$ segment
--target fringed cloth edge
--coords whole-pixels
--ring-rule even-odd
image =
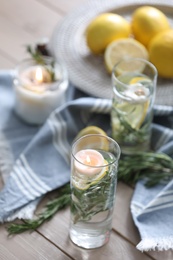
[[[152,251],[150,250],[158,251],[162,251],[172,249],[173,251],[173,236],[167,236],[169,237],[153,238],[148,238],[142,239],[140,243],[136,246],[137,249],[143,252],[144,251]]]

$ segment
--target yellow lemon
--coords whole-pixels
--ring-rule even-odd
[[[156,67],[160,76],[167,78],[172,78],[173,76],[173,29],[170,29],[170,30],[157,34],[151,41],[149,45],[149,52],[150,60]]]
[[[77,139],[83,136],[90,134],[99,134],[107,136],[106,132],[102,129],[100,127],[94,126],[88,126],[84,128],[80,131],[79,132],[76,137],[75,139]]]
[[[107,149],[108,151],[109,144],[108,140],[105,138],[103,138],[99,135],[107,136],[106,132],[102,129],[100,127],[94,126],[88,126],[79,131],[79,132],[75,138],[75,140],[74,141],[86,135],[92,135],[94,136],[90,137],[90,142],[95,143],[100,143],[100,148],[106,151]],[[85,139],[83,139],[80,144],[81,148],[82,149],[87,147],[87,144]]]
[[[86,41],[89,48],[94,54],[99,54],[103,52],[108,44],[112,41],[116,39],[122,38],[129,37],[130,33],[130,25],[128,21],[127,21],[121,16],[117,14],[111,13],[104,13],[99,15],[90,22],[86,29]]]
[[[115,64],[119,62],[121,59],[126,58],[142,58],[148,60],[148,52],[144,46],[139,42],[134,39],[130,38],[126,38],[128,39],[122,39],[116,40],[110,43],[107,47],[104,54],[104,59],[107,71],[108,71],[110,74]]]
[[[132,15],[131,28],[132,26],[132,32],[134,35],[135,39],[136,39],[147,47],[151,39],[158,33],[162,31],[164,31],[170,28],[170,25],[168,20],[164,13],[162,12],[158,9],[154,7],[148,6],[144,6],[137,8]]]

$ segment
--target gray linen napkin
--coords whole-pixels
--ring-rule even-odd
[[[6,157],[10,149],[7,147],[11,147],[11,153],[9,153],[10,158],[14,158],[13,168],[11,166],[10,176],[6,180],[5,186],[0,193],[0,222],[7,221],[17,218],[32,218],[34,210],[42,196],[48,192],[58,188],[69,182],[70,176],[70,158],[71,144],[79,130],[86,126],[86,124],[96,124],[103,128],[109,127],[108,118],[103,119],[103,114],[109,112],[110,108],[110,100],[106,100],[91,98],[83,98],[72,101],[59,108],[53,112],[43,126],[39,127],[28,125],[22,122],[14,113],[14,95],[12,89],[12,75],[0,73],[0,109],[1,113],[0,120],[0,129],[5,138],[3,141],[3,148],[6,141]],[[7,173],[5,170],[9,161],[1,157],[0,159],[1,171],[4,177]],[[100,114],[96,116],[95,112]],[[106,122],[105,127],[102,125]]]
[[[173,179],[167,183],[162,183],[152,188],[146,188],[143,181],[139,181],[136,185],[134,193],[132,198],[131,205],[131,210],[134,221],[140,233],[141,239],[140,243],[136,247],[141,251],[157,250],[161,251],[171,249],[173,249]],[[167,154],[173,158],[173,107],[163,106],[155,106],[155,116],[156,122],[159,122],[159,124],[153,124],[152,131],[152,145],[154,150],[158,152],[162,152]]]
[[[14,113],[13,109],[14,105],[14,97],[12,89],[12,76],[8,73],[0,73],[0,129],[3,141],[0,144],[0,149],[5,151],[0,155],[0,171],[5,177],[5,185],[3,189],[0,193],[0,222],[7,221],[17,218],[31,218],[36,207],[41,197],[49,191],[56,189],[69,182],[70,176],[70,156],[71,144],[78,131],[87,125],[96,125],[102,127],[109,135],[110,131],[110,121],[109,114],[111,106],[111,101],[106,99],[89,98],[80,98],[69,102],[52,113],[43,126],[39,127],[27,125],[18,119]],[[142,181],[137,183],[131,205],[132,215],[135,223],[139,230],[142,240],[137,247],[140,251],[151,250],[156,248],[160,250],[173,249],[173,224],[172,220],[173,210],[173,180],[168,183],[159,185],[151,189],[146,189]],[[163,106],[155,106],[155,116],[152,128],[152,149],[160,152],[164,152],[173,157],[173,107]],[[9,172],[11,168],[9,177],[6,178]],[[7,153],[9,156],[7,160]]]

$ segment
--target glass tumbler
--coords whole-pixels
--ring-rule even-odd
[[[153,106],[155,98],[156,87],[157,77],[157,71],[154,65],[147,60],[134,58],[132,59],[126,59],[122,60],[114,66],[112,73],[113,98],[112,102],[111,117],[111,121],[112,135],[113,139],[117,141],[121,148],[122,153],[127,154],[131,154],[135,153],[139,151],[148,151],[150,148],[151,124],[153,117]]]
[[[116,141],[106,136],[100,135],[87,135],[75,141],[72,147],[71,160],[71,207],[70,230],[70,238],[75,244],[81,247],[90,249],[100,247],[109,241],[112,225],[112,219],[115,197],[117,178],[118,161],[120,156],[120,148]]]

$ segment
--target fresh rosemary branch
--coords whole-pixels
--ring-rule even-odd
[[[173,176],[173,159],[167,155],[162,153],[148,153],[144,152],[133,155],[122,157],[119,162],[118,179],[128,184],[134,185],[138,180],[144,179],[146,186],[151,187],[156,185],[164,181],[170,180]],[[26,221],[22,224],[13,224],[9,225],[7,229],[10,235],[15,234],[21,233],[28,230],[35,230],[46,221],[53,217],[57,211],[69,205],[70,203],[70,186],[68,183],[61,192],[58,198],[51,200],[46,206],[44,211],[40,214],[39,214],[37,219],[33,220]],[[82,209],[80,214],[75,221],[79,221],[81,217],[84,218],[90,218],[93,214],[93,209],[92,207],[88,209],[88,205],[83,200],[83,205],[87,206],[83,212]],[[97,195],[97,197],[99,204],[98,210],[103,207],[102,202],[103,204],[104,196],[100,201]],[[90,215],[86,216],[86,210],[89,210]],[[110,181],[105,178],[105,184]],[[74,207],[72,210],[76,210]],[[91,189],[95,188],[93,186]],[[92,190],[91,193],[93,195]]]
[[[130,184],[134,185],[137,181],[141,179],[145,179],[145,184],[147,187],[151,187],[156,185],[163,181],[167,181],[171,178],[173,177],[173,160],[167,155],[162,153],[144,152],[143,153],[139,153],[132,156],[125,156],[120,160],[119,164],[118,179],[128,184]]]
[[[38,64],[40,64],[45,67],[49,74],[50,74],[51,80],[53,83],[56,79],[55,72],[55,62],[53,59],[50,63],[50,67],[48,67],[45,61],[45,57],[42,54],[38,49],[34,49],[29,45],[25,48],[27,48],[27,51],[35,61]]]
[[[110,208],[112,208],[115,189],[114,185],[111,184],[116,182],[116,179],[115,181],[116,176],[112,175],[107,171],[104,177],[99,180],[94,184],[92,184],[89,188],[82,190],[78,189],[74,186],[73,185],[72,191],[72,195],[75,199],[72,200],[71,207],[71,211],[73,216],[73,220],[74,224],[81,220],[83,221],[87,221],[91,220],[92,216],[96,215],[97,213],[105,211],[109,209]]]
[[[33,48],[29,45],[25,48],[27,48],[27,52],[30,54],[34,61],[35,59],[36,63],[43,65],[45,64],[43,56],[36,50],[32,49]]]
[[[139,129],[137,128],[132,127],[130,123],[127,121],[126,117],[115,109],[115,113],[117,114],[113,116],[118,117],[119,122],[121,126],[121,130],[116,132],[116,139],[120,141],[118,142],[131,143],[144,143],[148,138],[148,131],[150,122],[146,123],[141,125]]]
[[[23,232],[30,230],[35,230],[46,221],[47,221],[53,217],[56,213],[56,212],[70,204],[70,185],[68,184],[62,189],[61,194],[59,197],[52,200],[47,203],[45,207],[45,210],[41,213],[38,216],[35,220],[25,220],[25,223],[21,224],[10,224],[7,228],[9,235],[22,233]]]

